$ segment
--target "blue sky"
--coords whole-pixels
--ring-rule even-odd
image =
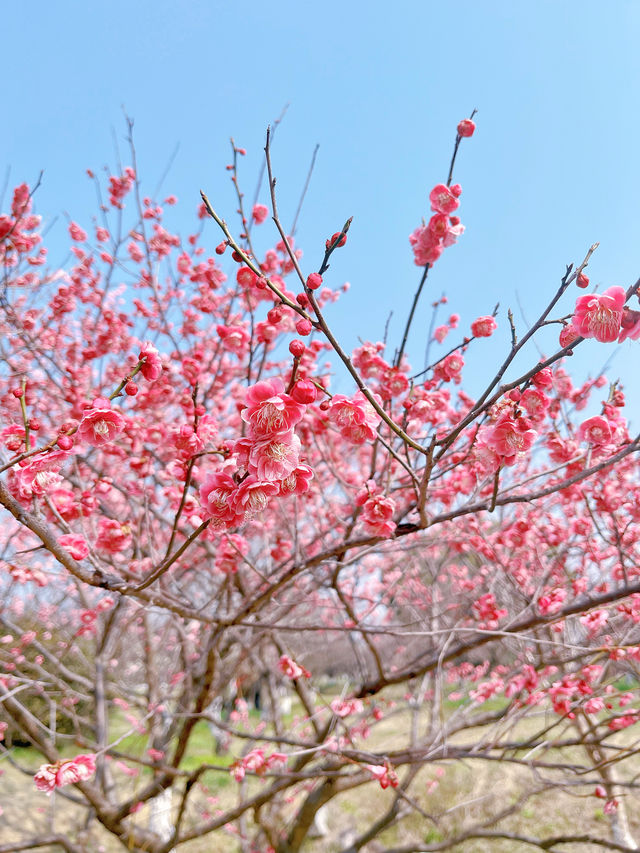
[[[3,9],[4,131],[0,136],[0,163],[10,167],[10,183],[31,182],[45,169],[36,207],[50,221],[60,215],[49,240],[64,257],[65,213],[89,225],[96,198],[84,170],[115,164],[115,139],[125,159],[123,108],[134,118],[140,173],[151,191],[180,145],[162,193],[174,192],[181,200],[168,225],[188,234],[201,187],[231,222],[235,205],[228,181],[229,137],[248,150],[240,172],[248,196],[252,197],[267,125],[289,104],[273,148],[283,220],[291,220],[316,142],[321,146],[298,232],[309,272],[318,266],[325,239],[351,215],[355,216],[348,245],[336,255],[327,279],[330,284],[351,283],[350,293],[330,311],[330,321],[351,347],[360,338],[379,340],[391,311],[390,340],[397,341],[418,279],[406,237],[428,211],[429,188],[445,178],[458,120],[478,108],[476,136],[463,142],[455,177],[463,186],[460,214],[467,231],[432,269],[427,299],[417,319],[409,350],[414,365],[421,368],[429,321],[428,302],[446,292],[450,309],[462,315],[461,330],[500,301],[499,334],[467,355],[468,375],[472,392],[509,345],[505,310],[511,305],[521,330],[551,295],[568,263],[580,261],[591,243],[601,241],[588,272],[601,289],[617,284],[627,287],[639,276],[638,227],[640,113],[638,109],[640,6],[632,0],[612,2],[604,14],[602,2],[418,2],[326,4],[144,0],[102,3],[36,0]],[[637,379],[638,343],[626,342],[615,357],[610,376],[624,379],[635,424],[640,423],[640,393]],[[588,341],[574,358],[576,376],[599,369],[615,348]],[[579,292],[574,287],[562,311],[569,313]],[[212,223],[211,246],[219,242]],[[544,346],[550,354],[556,334]]]

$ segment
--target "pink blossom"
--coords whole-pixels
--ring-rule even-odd
[[[159,378],[162,373],[162,363],[160,355],[157,349],[149,342],[145,342],[139,354],[139,361],[143,361],[140,371],[145,379],[149,381],[154,381]]]
[[[450,332],[450,327],[447,325],[441,325],[436,328],[433,337],[438,343],[442,343]]]
[[[116,519],[111,519],[102,517],[99,521],[99,531],[96,543],[96,548],[111,554],[119,553],[127,549],[131,543],[131,529],[128,524],[123,523]]]
[[[623,309],[621,324],[621,331],[617,341],[622,343],[625,339],[638,340],[640,337],[640,311],[632,310],[625,306]]]
[[[293,680],[303,677],[309,678],[311,674],[306,668],[299,664],[287,655],[282,655],[278,663],[278,668],[284,675]]]
[[[572,325],[581,337],[588,338],[594,338],[601,343],[609,343],[615,341],[621,330],[623,308],[626,296],[624,289],[618,285],[608,289],[602,294],[591,294],[580,296],[576,301],[575,311],[572,320]]]
[[[279,482],[280,495],[285,496],[293,494],[300,495],[308,491],[310,486],[310,481],[314,475],[312,469],[307,465],[302,463],[297,466],[284,478]]]
[[[390,786],[394,788],[397,788],[399,784],[399,779],[394,769],[389,764],[383,765],[375,765],[365,764],[364,766],[380,784],[381,788],[385,789]]]
[[[271,497],[277,494],[279,490],[277,484],[273,482],[260,480],[255,474],[250,474],[241,484],[233,496],[233,506],[238,516],[246,514],[249,518],[263,511],[266,507]]]
[[[266,219],[269,213],[268,209],[265,205],[259,204],[254,204],[252,211],[252,217],[255,223],[259,225],[263,223]]]
[[[330,706],[335,715],[339,717],[344,718],[353,714],[361,713],[364,707],[362,701],[358,699],[352,699],[346,700],[340,699],[336,699],[331,702]]]
[[[259,480],[275,481],[284,479],[297,467],[299,460],[300,440],[292,431],[281,433],[254,443],[249,454],[249,470],[255,473]]]
[[[244,513],[236,509],[233,504],[233,499],[237,491],[237,485],[228,473],[221,471],[216,471],[206,476],[199,490],[200,500],[206,517],[212,519],[216,525],[224,525],[230,527],[240,523],[244,516]]]
[[[563,326],[559,336],[559,343],[562,348],[564,348],[570,345],[582,336],[572,324]]]
[[[289,395],[284,393],[284,385],[280,379],[274,378],[259,382],[247,389],[245,400],[247,405],[241,414],[242,419],[249,425],[252,437],[257,438],[265,438],[273,434],[289,432],[302,418],[305,410],[303,406],[295,402]]]
[[[457,132],[460,137],[471,137],[475,131],[476,127],[475,123],[470,119],[462,119],[457,126]]]
[[[75,560],[82,560],[89,554],[89,548],[84,537],[78,534],[70,533],[59,537],[58,542],[62,547],[66,549]]]
[[[77,223],[73,222],[69,224],[69,233],[72,239],[78,242],[83,242],[87,240],[87,234]]]
[[[364,395],[359,390],[351,400],[343,395],[338,394],[333,396],[328,412],[329,419],[339,430],[341,435],[350,442],[357,445],[373,440],[377,434],[377,428],[380,418]]]
[[[43,764],[34,776],[34,782],[37,789],[50,795],[56,788],[87,780],[95,773],[96,765],[96,756],[92,754],[80,754],[69,760],[59,761],[54,764]]]
[[[498,609],[493,593],[486,593],[479,598],[473,605],[473,612],[476,619],[480,621],[480,626],[486,629],[493,630],[498,626],[499,620],[507,615],[507,609]]]
[[[376,535],[387,537],[392,536],[397,526],[392,518],[396,508],[393,499],[380,494],[377,486],[374,481],[369,481],[367,485],[357,493],[355,500],[356,505],[362,507],[362,518],[368,531]]]
[[[471,323],[471,328],[472,334],[476,337],[490,337],[497,327],[497,324],[495,320],[492,316],[481,316]]]
[[[244,778],[247,771],[260,776],[271,770],[280,770],[287,764],[287,756],[282,753],[275,752],[268,756],[265,756],[264,749],[259,748],[255,748],[231,765],[231,770],[234,777],[237,782],[241,782]]]
[[[420,226],[408,237],[414,253],[414,261],[416,265],[421,266],[434,263],[438,260],[442,253],[444,248],[439,237],[432,232],[427,226]]]
[[[603,610],[594,610],[580,617],[579,621],[585,626],[590,636],[595,635],[608,621],[608,613]]]
[[[431,191],[429,197],[433,211],[449,215],[459,206],[459,202],[455,195],[452,193],[451,189],[444,184],[437,184]]]
[[[112,410],[110,400],[98,396],[93,402],[92,407],[85,410],[80,424],[78,428],[78,437],[89,444],[96,447],[102,447],[112,442],[124,429],[125,419],[119,412]]]
[[[588,419],[581,424],[578,430],[578,436],[579,440],[587,442],[595,446],[600,446],[606,444],[611,440],[612,436],[610,425],[606,419],[600,416],[595,416]]]
[[[536,438],[536,432],[530,428],[530,424],[526,418],[515,418],[507,413],[500,417],[494,426],[490,429],[486,438],[487,444],[501,456],[504,464],[511,465],[515,463],[518,455],[525,452],[531,448]]]
[[[453,381],[458,385],[461,380],[461,372],[464,365],[464,360],[462,356],[458,351],[450,354],[436,364],[433,371],[434,377],[444,382]]]
[[[222,342],[222,346],[228,351],[239,354],[243,353],[249,341],[249,333],[243,326],[235,325],[218,325],[216,328]]]

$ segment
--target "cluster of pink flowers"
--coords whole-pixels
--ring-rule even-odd
[[[15,188],[11,208],[11,215],[0,215],[0,261],[4,268],[10,268],[17,267],[22,257],[29,255],[28,260],[29,265],[34,267],[44,264],[46,260],[46,249],[41,248],[37,255],[30,254],[41,241],[41,237],[37,230],[41,221],[40,217],[31,213],[31,199],[29,187],[24,183]],[[12,284],[23,286],[36,281],[36,274],[32,272],[17,276]]]
[[[518,417],[514,409],[510,408],[498,416],[497,420],[490,426],[482,431],[482,442],[498,456],[499,464],[510,466],[516,463],[519,455],[531,449],[537,437],[537,433],[532,427],[532,423],[529,418],[522,416]]]
[[[445,248],[454,244],[464,231],[464,227],[460,222],[459,217],[450,215],[459,207],[459,200],[462,190],[460,185],[456,184],[449,187],[444,184],[438,184],[432,190],[429,197],[433,214],[427,225],[420,226],[413,231],[409,238],[414,254],[415,265],[422,266],[435,263],[441,255]]]
[[[281,379],[273,378],[256,383],[247,389],[245,400],[246,406],[240,414],[247,427],[247,436],[239,439],[233,444],[235,463],[231,461],[226,467],[207,475],[200,488],[200,499],[206,517],[212,519],[216,527],[234,527],[265,509],[271,497],[279,495],[302,494],[308,490],[313,471],[300,460],[301,443],[294,431],[294,426],[300,422],[305,412],[305,407],[284,391]]]
[[[357,699],[334,699],[330,705],[331,709],[335,715],[341,718],[347,717],[353,714],[361,713],[364,709],[364,706],[361,700]]]
[[[95,773],[96,765],[96,756],[92,754],[81,754],[72,759],[59,761],[54,764],[46,764],[41,766],[34,777],[34,782],[37,789],[49,795],[57,788],[89,779]]]
[[[385,789],[389,787],[397,788],[399,784],[399,779],[396,772],[389,764],[381,765],[377,765],[365,764],[364,767],[371,773],[372,777],[378,781],[382,789]]]
[[[358,391],[352,398],[339,394],[333,396],[328,412],[329,419],[338,429],[342,437],[353,444],[360,445],[375,439],[380,418],[362,392]]]
[[[473,607],[474,616],[480,623],[480,627],[489,630],[495,630],[498,626],[499,620],[507,615],[507,610],[502,608],[498,608],[494,595],[491,593],[486,593],[474,602]]]
[[[464,365],[464,360],[460,352],[452,352],[435,365],[433,371],[434,378],[444,382],[452,381],[456,384],[459,384],[461,380],[461,372]]]
[[[243,757],[235,762],[231,765],[232,774],[237,782],[241,782],[244,778],[247,772],[261,776],[270,771],[281,771],[286,765],[288,760],[286,754],[275,752],[267,756],[262,748],[258,748],[252,750]]]
[[[305,667],[299,664],[288,655],[282,655],[278,663],[279,670],[287,677],[293,680],[303,677],[306,678],[310,678],[311,674]]]
[[[136,176],[134,169],[130,167],[126,167],[121,176],[111,176],[109,179],[109,194],[110,204],[121,210],[123,206],[122,202],[133,186]]]
[[[388,537],[392,536],[397,526],[392,517],[396,509],[394,499],[382,495],[375,481],[369,480],[362,489],[358,491],[355,500],[356,505],[362,507],[361,517],[367,530],[377,536]]]

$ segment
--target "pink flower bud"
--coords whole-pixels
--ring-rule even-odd
[[[327,250],[331,248],[336,242],[340,238],[338,242],[336,247],[340,247],[344,246],[347,240],[347,235],[340,232],[336,232],[327,240],[325,245]]]
[[[317,398],[317,390],[311,379],[301,379],[294,384],[291,392],[291,396],[297,403],[304,404],[314,403]]]
[[[303,318],[296,323],[296,330],[298,334],[302,336],[306,336],[310,334],[312,330],[312,323],[308,320]]]
[[[590,281],[588,277],[581,272],[577,277],[576,283],[578,287],[583,288],[587,288]]]
[[[304,354],[306,348],[303,342],[296,339],[291,341],[289,345],[289,351],[294,357],[299,358]]]
[[[311,290],[316,290],[321,286],[323,281],[322,276],[317,273],[311,273],[308,277],[306,283],[307,287]]]
[[[457,132],[460,137],[471,137],[475,130],[476,126],[474,122],[470,119],[464,119],[460,121],[457,127]]]

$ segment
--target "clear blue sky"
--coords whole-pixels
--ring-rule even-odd
[[[351,282],[351,291],[331,312],[330,319],[352,346],[358,338],[380,339],[392,309],[391,340],[397,340],[418,278],[406,237],[428,212],[427,191],[446,176],[457,121],[477,107],[477,134],[463,144],[455,177],[464,186],[460,214],[468,232],[432,269],[429,298],[447,292],[451,308],[462,315],[462,327],[501,301],[500,334],[468,357],[471,384],[507,348],[506,308],[511,305],[520,328],[530,319],[553,291],[567,263],[580,261],[591,242],[601,241],[589,271],[593,283],[629,286],[640,274],[638,227],[640,113],[638,109],[640,5],[632,0],[603,3],[598,0],[515,2],[418,2],[293,3],[118,0],[103,3],[37,0],[5,6],[2,17],[4,127],[0,139],[0,163],[11,167],[10,183],[31,182],[45,169],[36,207],[49,220],[66,211],[88,226],[96,202],[84,169],[115,163],[114,138],[125,152],[122,107],[134,118],[141,176],[152,191],[178,143],[180,147],[162,191],[176,193],[181,203],[168,225],[187,234],[201,186],[230,221],[235,207],[228,183],[229,137],[249,150],[241,174],[248,195],[252,196],[267,125],[290,103],[273,150],[284,220],[292,217],[315,143],[321,147],[298,233],[309,270],[316,268],[325,239],[351,215],[355,216],[349,242],[332,264],[329,283]],[[640,343],[625,342],[611,370],[625,379],[636,425],[640,420],[637,368]],[[575,364],[579,374],[601,367],[614,348],[588,341]],[[421,366],[428,322],[425,303],[409,351],[415,366]],[[62,217],[50,235],[62,258],[65,226]],[[211,246],[219,241],[212,224]]]

